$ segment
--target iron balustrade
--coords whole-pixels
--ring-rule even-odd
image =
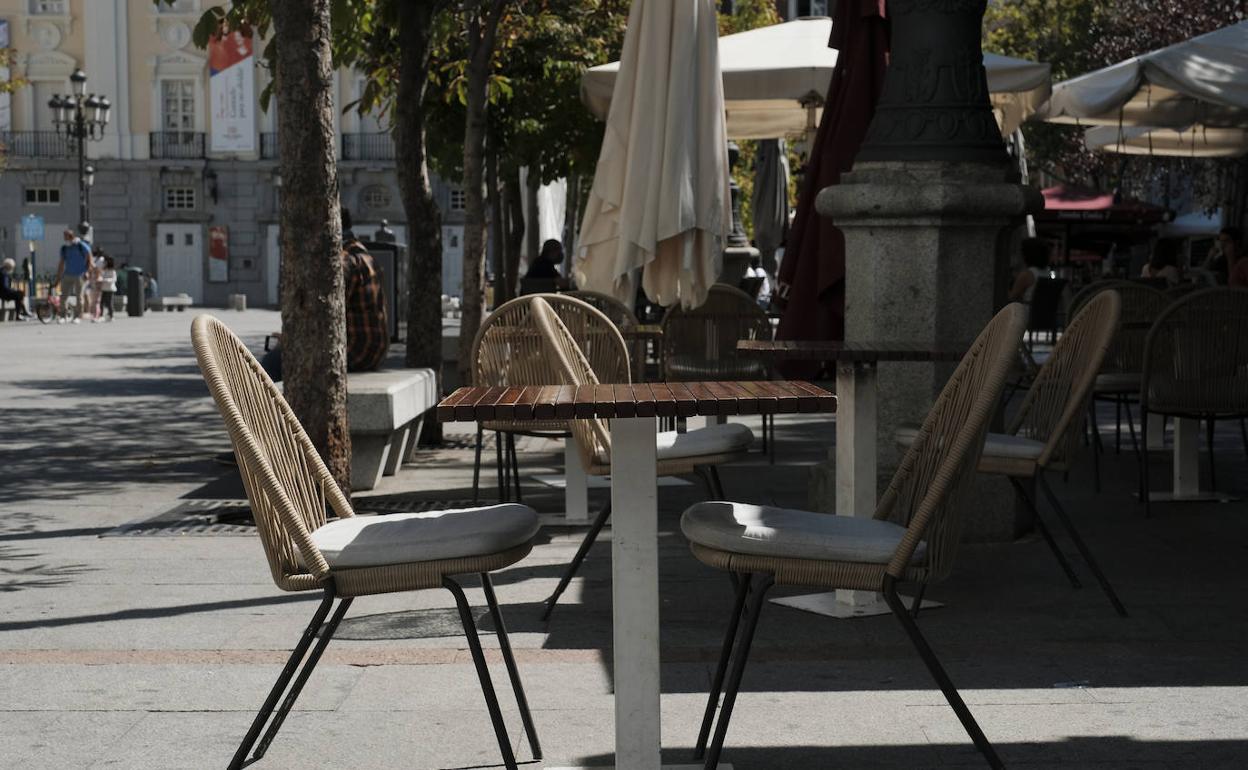
[[[384,160],[391,161],[395,159],[395,152],[393,138],[389,133],[347,133],[342,135],[343,145],[343,160]]]
[[[72,141],[62,133],[55,131],[9,131],[0,133],[0,145],[3,145],[3,153],[11,157],[23,158],[66,159],[74,157],[74,147]]]
[[[201,132],[152,132],[150,136],[150,157],[154,159],[201,159],[205,157],[205,134]]]

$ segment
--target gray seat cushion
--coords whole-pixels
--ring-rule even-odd
[[[752,431],[747,426],[737,423],[725,423],[680,433],[673,430],[656,434],[656,456],[658,461],[688,459],[716,455],[731,454],[747,450],[754,438]],[[605,455],[599,454],[597,461],[606,464]]]
[[[987,433],[985,440],[983,455],[987,457],[1001,457],[1013,459],[1035,460],[1039,458],[1043,452],[1046,443],[1016,435],[993,433]],[[912,427],[901,427],[895,433],[895,440],[900,446],[909,447],[914,441],[919,429]]]
[[[1094,382],[1094,393],[1138,393],[1140,389],[1142,376],[1138,373],[1126,372],[1112,372],[1108,373],[1098,374]]]
[[[888,521],[747,504],[715,501],[700,503],[687,509],[681,519],[681,530],[690,541],[715,549],[751,555],[881,564],[889,562],[906,529]],[[914,562],[924,558],[926,546],[921,542],[914,553]]]
[[[520,504],[505,504],[478,508],[396,514],[377,516],[356,516],[327,522],[312,533],[312,538],[331,568],[360,568],[487,555],[519,546],[531,540],[539,530],[539,520],[533,509]]]

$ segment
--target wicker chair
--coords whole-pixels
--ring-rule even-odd
[[[1170,301],[1163,292],[1137,281],[1103,281],[1088,285],[1071,300],[1071,316],[1101,291],[1113,290],[1119,293],[1122,305],[1120,327],[1095,383],[1093,401],[1089,411],[1094,447],[1094,474],[1096,489],[1100,490],[1099,453],[1101,446],[1099,426],[1094,407],[1097,401],[1114,402],[1116,415],[1115,450],[1121,452],[1121,435],[1122,411],[1126,411],[1127,423],[1133,447],[1137,453],[1144,451],[1136,435],[1130,402],[1138,397],[1143,356],[1144,340],[1153,322]]]
[[[630,348],[630,359],[632,363],[632,381],[637,382],[646,381],[646,340],[634,340],[630,343],[627,337],[628,333],[639,326],[639,321],[633,311],[613,296],[585,290],[563,292],[563,296],[573,297],[587,303],[607,316],[625,336]]]
[[[1143,356],[1144,364],[1139,397],[1144,420],[1150,413],[1207,421],[1207,439],[1210,463],[1211,486],[1216,486],[1215,459],[1213,440],[1215,421],[1225,419],[1239,419],[1245,450],[1248,454],[1248,428],[1243,420],[1248,416],[1248,289],[1212,288],[1193,292],[1176,301],[1159,316],[1146,338]],[[1140,453],[1141,495],[1146,515],[1151,514],[1147,455]]]
[[[1045,472],[1064,472],[1070,468],[1079,445],[1081,423],[1091,398],[1094,381],[1119,325],[1121,301],[1115,290],[1101,292],[1084,304],[1068,326],[1045,363],[1039,370],[1020,407],[1004,433],[988,433],[978,468],[979,472],[1007,476],[1033,513],[1037,527],[1074,587],[1081,588],[1081,583],[1045,523],[1034,500],[1029,496],[1019,479],[1035,479],[1093,574],[1117,612],[1125,617],[1126,611],[1053,491]],[[917,434],[912,428],[897,431],[898,444],[909,446]]]
[[[748,451],[753,435],[747,427],[739,424],[726,424],[680,433],[669,431],[656,434],[657,476],[698,474],[707,485],[709,496],[723,498],[724,494],[717,470],[718,465],[741,459]],[[602,382],[588,357],[579,346],[577,339],[548,302],[549,296],[532,301],[532,313],[546,345],[547,354],[560,373],[557,383],[565,385],[598,384]],[[572,420],[570,425],[582,454],[582,462],[590,475],[605,476],[611,473],[611,446],[610,433],[606,422],[597,418]],[[598,514],[557,587],[548,599],[542,618],[548,618],[611,514],[610,502]]]
[[[681,524],[695,557],[707,565],[737,574],[736,598],[697,743],[697,756],[705,755],[705,768],[716,767],[765,597],[772,585],[880,591],[979,750],[994,768],[1003,766],[897,593],[899,582],[924,584],[944,578],[951,572],[963,526],[963,513],[958,504],[978,462],[989,420],[995,411],[1027,322],[1026,306],[1015,303],[1000,312],[974,342],[937,399],[879,503],[873,518],[825,514],[723,502],[701,503],[684,511]],[[705,748],[730,657],[733,664],[711,747]],[[739,622],[742,626],[735,657],[732,650]]]
[[[662,321],[663,341],[662,369],[665,381],[687,381],[764,380],[770,378],[767,366],[760,360],[742,356],[736,351],[739,340],[771,340],[772,327],[765,311],[745,292],[726,284],[715,284],[710,289],[706,300],[701,306],[688,310],[676,305],[665,314]],[[774,456],[774,418],[763,415],[763,448]]]
[[[322,591],[323,599],[228,766],[235,770],[263,757],[355,597],[439,587],[449,589],[455,599],[505,765],[517,767],[467,599],[455,576],[478,573],[533,755],[540,759],[541,750],[489,573],[513,565],[529,553],[539,525],[535,511],[520,505],[380,516],[356,516],[285,400],[244,345],[217,319],[202,314],[193,321],[192,338],[200,368],[227,427],[273,580],[283,591]],[[327,522],[327,505],[338,518]],[[326,622],[335,597],[339,604]]]
[[[551,365],[530,317],[528,300],[533,294],[503,304],[482,324],[473,342],[473,380],[476,385],[501,387],[550,384],[558,381],[558,375]],[[587,303],[568,295],[543,295],[572,331],[596,368],[609,382],[626,383],[631,381],[627,349],[621,349],[622,341],[614,323],[606,316]],[[516,502],[521,496],[515,440],[516,435],[564,438],[571,435],[565,421],[492,421],[478,424],[473,477],[473,503],[479,500],[481,459],[484,431],[494,431],[496,443],[499,500],[510,500],[513,483]]]

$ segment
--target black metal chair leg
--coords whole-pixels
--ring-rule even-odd
[[[734,578],[735,590],[733,608],[725,635],[700,729],[695,746],[693,758],[700,759],[704,756],[707,743],[722,690],[725,677],[736,637],[743,608],[748,594],[752,576],[748,574],[739,577],[734,573],[728,573]]]
[[[1104,451],[1100,435],[1098,423],[1096,421],[1094,407],[1090,417],[1090,441],[1092,448],[1094,472],[1094,492],[1098,494],[1101,492],[1101,473],[1100,469],[1101,459],[1101,455]]]
[[[1027,493],[1021,483],[1015,477],[1008,477],[1011,483],[1032,512],[1037,528],[1053,553],[1074,588],[1082,588],[1081,583],[1069,562],[1057,543],[1039,511],[1037,506]]]
[[[713,486],[715,498],[719,500],[726,500],[727,498],[725,494],[721,479],[716,465],[707,466],[707,471],[710,477]]]
[[[1248,419],[1240,418],[1241,436],[1246,457],[1248,457]]]
[[[1120,455],[1121,449],[1121,415],[1123,403],[1121,397],[1115,397],[1116,420],[1115,453]]]
[[[1129,400],[1124,399],[1124,407],[1126,412],[1128,428],[1132,443],[1133,450],[1137,452],[1141,451],[1141,442],[1137,437],[1137,433],[1135,429],[1134,420],[1130,408]],[[1147,427],[1145,423],[1141,423],[1141,432],[1145,434],[1143,438],[1143,444],[1146,449],[1147,441],[1146,437],[1147,431]]]
[[[500,608],[497,601],[491,579],[488,573],[481,573],[482,588],[489,608],[503,658],[506,666],[529,743],[535,760],[542,760],[542,751],[520,675],[516,663]]]
[[[986,737],[925,639],[897,593],[896,579],[891,576],[886,576],[883,583],[883,595],[892,612],[898,619],[931,674],[940,688],[974,744],[992,768],[1004,768],[1004,765]]]
[[[718,766],[718,762],[742,679],[744,670],[765,599],[766,594],[775,581],[772,575],[764,575],[752,588],[752,595],[746,609],[745,620],[735,654],[718,720],[715,727],[714,736],[707,751],[704,763],[704,770],[715,770]]]
[[[576,554],[561,577],[560,581],[552,595],[546,601],[546,605],[541,617],[543,621],[548,621],[560,597],[565,591],[605,524],[609,519],[611,511],[611,505],[609,501],[600,511],[583,540]]]
[[[1149,455],[1146,441],[1143,451],[1139,452],[1138,496],[1144,507],[1144,518],[1151,518],[1151,485],[1149,475]],[[1146,410],[1142,409],[1142,419],[1147,420],[1148,414]]]
[[[505,766],[510,770],[518,770],[508,735],[477,632],[471,609],[461,587],[449,577],[443,577],[443,584],[455,597],[465,635],[476,667],[482,690],[491,719]]]
[[[479,501],[480,487],[480,475],[483,445],[483,428],[479,422],[476,437],[475,454],[473,478],[473,506],[477,505]]]
[[[1097,580],[1105,594],[1120,616],[1127,617],[1128,613],[1111,586],[1084,542],[1078,533],[1069,517],[1053,492],[1043,473],[1036,476],[1046,496],[1072,540],[1078,549],[1086,564]]]
[[[1211,491],[1216,491],[1216,465],[1214,447],[1214,440],[1215,420],[1211,415],[1206,422],[1207,427],[1206,432],[1207,446],[1209,458],[1210,480],[1210,487]]]
[[[238,770],[246,764],[247,756],[257,739],[302,660],[326,617],[335,598],[335,592],[332,584],[326,588],[321,602],[270,691],[228,766],[229,770]]]
[[[514,434],[508,434],[508,450],[510,457],[511,476],[514,484],[515,494],[515,501],[522,504],[522,499],[519,474],[518,465],[518,459],[515,444],[515,439]]]
[[[912,618],[917,619],[922,607],[923,598],[927,587],[927,583],[920,583],[911,603],[910,612]]]
[[[264,756],[277,734],[328,644],[331,640],[353,599],[349,597],[340,601],[334,613],[321,631],[320,638],[309,655],[307,661],[296,678],[281,706],[277,711],[264,735],[260,741],[253,756],[253,760],[257,760]]]

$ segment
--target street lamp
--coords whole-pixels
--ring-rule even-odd
[[[53,122],[57,132],[65,136],[76,144],[79,174],[80,222],[89,222],[89,191],[94,182],[95,167],[86,164],[85,147],[87,141],[98,141],[102,139],[110,118],[111,102],[107,97],[87,93],[87,75],[80,69],[76,69],[70,76],[72,93],[64,96],[54,95],[47,105],[53,111]]]

